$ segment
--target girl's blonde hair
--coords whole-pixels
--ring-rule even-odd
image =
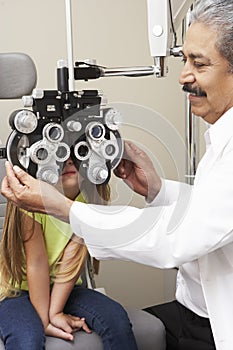
[[[26,276],[25,265],[24,239],[23,238],[22,232],[24,216],[27,215],[9,201],[7,205],[0,250],[0,300],[17,295],[24,277]],[[68,281],[79,275],[85,262],[87,255],[87,249],[84,243],[78,243],[74,241],[70,248],[65,260],[62,261],[63,252],[56,263],[52,268],[56,272],[54,278],[56,282],[63,282]],[[82,190],[86,199],[89,203],[102,204],[108,204],[110,197],[110,189],[108,184],[100,185],[95,186],[89,183],[83,182]],[[29,240],[33,234],[34,228],[34,215],[33,218],[33,224],[31,230],[31,236],[27,239]],[[63,263],[65,266],[60,273],[58,267]]]
[[[10,201],[7,204],[2,237],[1,241],[0,258],[0,300],[10,295],[14,296],[16,293],[15,285],[20,285],[22,282],[23,276],[25,276],[24,263],[24,255],[22,234],[23,216],[20,211],[18,207],[14,206]]]

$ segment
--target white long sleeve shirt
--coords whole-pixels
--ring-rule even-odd
[[[91,254],[99,259],[120,259],[129,260],[161,268],[179,267],[177,297],[179,301],[201,316],[209,316],[217,350],[228,350],[233,349],[232,327],[233,323],[233,161],[233,107],[206,131],[207,150],[198,167],[195,180],[194,186],[164,181],[159,197],[154,202],[152,206],[143,209],[139,209],[131,207],[115,206],[106,207],[74,203],[70,212],[70,220],[73,231],[83,237]]]

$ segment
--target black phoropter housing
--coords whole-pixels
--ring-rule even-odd
[[[58,90],[45,90],[35,89],[32,96],[24,96],[24,105],[32,110],[25,109],[12,112],[10,119],[10,124],[13,130],[8,139],[6,147],[8,159],[15,165],[19,166],[35,177],[53,184],[56,183],[61,172],[64,162],[71,156],[76,166],[84,177],[93,183],[99,184],[108,182],[111,174],[111,170],[115,168],[119,162],[123,151],[123,144],[118,130],[119,122],[119,116],[117,111],[103,105],[101,96],[97,90],[68,91],[68,67],[57,68],[57,80]],[[99,78],[102,70],[96,66],[83,65],[74,67],[75,80],[86,80]]]
[[[103,71],[104,67],[99,66],[95,64],[92,64],[84,62],[77,62],[79,61],[75,62],[74,73],[74,79],[77,80],[83,80],[87,81],[91,79],[97,79],[101,77],[104,73]]]

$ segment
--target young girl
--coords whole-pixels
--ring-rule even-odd
[[[0,269],[0,336],[4,343],[6,350],[45,350],[45,335],[56,337],[72,341],[74,332],[80,330],[90,333],[93,329],[102,339],[104,350],[133,350],[137,349],[135,340],[127,314],[121,305],[100,293],[90,289],[80,287],[81,281],[79,277],[87,256],[87,250],[83,242],[74,239],[69,225],[45,214],[31,214],[27,212],[22,212],[10,203],[8,204],[1,246]],[[109,189],[107,185],[99,186],[88,190],[84,180],[81,187],[87,189],[80,194],[79,179],[79,174],[70,158],[65,165],[58,186],[68,198],[75,200],[102,203],[109,201]]]

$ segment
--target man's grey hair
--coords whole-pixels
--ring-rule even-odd
[[[194,8],[191,15],[190,22],[191,23],[197,22],[202,23],[210,27],[217,32],[217,37],[216,48],[220,53],[229,63],[230,73],[233,73],[233,0],[197,0],[194,4]]]

